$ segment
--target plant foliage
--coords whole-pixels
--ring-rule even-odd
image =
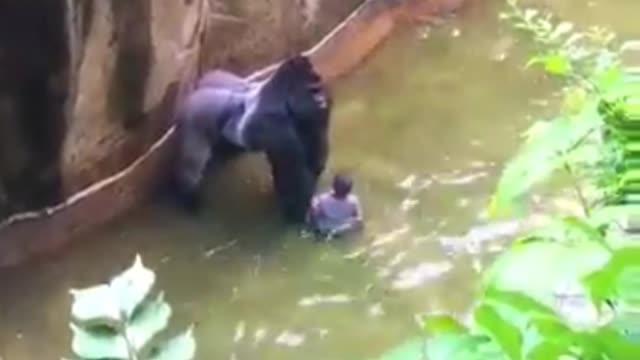
[[[163,292],[153,295],[153,288],[156,280],[154,272],[144,266],[138,255],[132,266],[121,274],[115,277],[107,284],[103,284],[83,289],[70,290],[73,297],[71,329],[73,333],[72,350],[79,359],[170,360],[190,360],[194,358],[196,347],[191,328],[175,338],[163,342],[158,341],[169,322],[171,307],[164,299]]]
[[[612,129],[603,113],[612,109],[605,104],[613,106],[629,95],[637,94],[638,76],[627,71],[620,60],[620,55],[628,47],[628,43],[619,43],[613,33],[602,28],[595,27],[583,32],[576,31],[571,23],[555,21],[553,16],[534,9],[521,9],[516,0],[508,0],[509,10],[501,16],[512,22],[515,27],[533,35],[540,52],[529,61],[528,66],[541,65],[548,74],[560,77],[566,81],[563,90],[563,109],[555,118],[536,122],[524,133],[525,141],[518,153],[505,168],[490,206],[490,213],[495,216],[506,215],[523,210],[526,196],[535,186],[544,184],[562,175],[568,178],[585,213],[588,214],[594,205],[608,202],[619,195],[616,170],[621,166],[621,151],[625,146],[611,140],[610,133],[614,133],[620,139],[620,131]],[[635,113],[631,105],[619,110],[617,119],[625,118],[620,112]]]
[[[640,359],[640,242],[633,232],[640,215],[640,75],[625,67],[620,60],[622,52],[631,46],[617,43],[613,34],[599,27],[578,33],[570,23],[555,21],[552,15],[533,9],[521,8],[516,0],[508,0],[508,12],[501,17],[532,36],[538,46],[538,54],[529,61],[528,66],[541,66],[550,76],[559,77],[565,82],[563,105],[556,117],[534,123],[525,133],[523,147],[505,167],[489,209],[495,217],[524,209],[526,195],[534,188],[560,176],[567,179],[583,209],[583,214],[562,217],[514,242],[483,274],[478,296],[472,309],[469,324],[463,324],[448,314],[431,314],[421,318],[424,335],[383,356],[379,360],[482,360],[486,359],[527,360],[627,360]]]

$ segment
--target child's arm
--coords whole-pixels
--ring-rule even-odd
[[[314,223],[317,218],[322,215],[322,212],[320,204],[320,199],[318,195],[317,195],[312,198],[311,204],[307,212],[307,222],[310,223]]]

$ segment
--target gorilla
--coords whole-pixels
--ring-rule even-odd
[[[252,152],[264,152],[270,164],[274,187],[283,216],[291,222],[303,223],[319,177],[323,173],[329,152],[328,133],[332,101],[327,88],[306,56],[296,55],[285,60],[265,81],[251,82],[225,71],[215,70],[203,76],[178,110],[176,118],[177,124],[178,153],[174,168],[173,182],[179,199],[186,209],[197,211],[201,204],[201,182],[206,173],[213,172],[231,153]]]

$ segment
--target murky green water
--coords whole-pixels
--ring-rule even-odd
[[[534,100],[545,96],[551,85],[532,72],[522,73],[524,48],[507,28],[498,24],[496,1],[476,7],[464,17],[432,32],[425,41],[418,30],[407,30],[388,43],[361,69],[335,89],[337,102],[332,133],[332,157],[324,185],[334,169],[351,170],[366,211],[367,231],[357,239],[329,244],[315,244],[282,227],[272,198],[267,168],[260,157],[251,157],[232,163],[210,188],[211,205],[202,219],[189,219],[172,210],[150,206],[138,210],[91,237],[74,243],[65,254],[35,266],[0,274],[0,360],[55,359],[66,353],[71,339],[67,326],[70,303],[68,289],[102,282],[129,265],[138,252],[147,265],[157,270],[160,282],[174,308],[176,325],[182,327],[191,322],[197,322],[198,359],[354,360],[371,358],[414,334],[413,315],[422,311],[443,310],[464,312],[469,305],[478,274],[506,238],[500,234],[514,232],[517,223],[488,224],[482,214],[503,161],[515,150],[518,132],[528,124],[528,115],[545,111]],[[580,1],[547,1],[564,16],[588,24],[612,25],[624,35],[637,34],[636,15],[640,10],[637,0],[611,0],[590,4]],[[348,256],[366,248],[364,255],[354,258]]]

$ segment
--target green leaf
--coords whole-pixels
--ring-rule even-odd
[[[524,242],[520,242],[516,244],[507,252],[503,254],[488,268],[483,277],[482,282],[484,290],[494,289],[506,292],[520,293],[549,308],[555,308],[554,293],[561,284],[578,284],[580,279],[605,264],[609,257],[609,252],[599,245],[589,242],[582,242],[578,244],[567,244],[541,239],[534,238]]]
[[[630,272],[636,275],[640,268],[640,247],[636,246],[630,246],[616,249],[606,264],[598,269],[598,270],[583,276],[583,282],[587,288],[593,301],[600,304],[610,299],[629,297],[634,297],[638,289],[634,286],[630,286],[628,275]]]
[[[519,359],[521,351],[523,339],[518,325],[521,319],[517,319],[520,314],[508,305],[490,301],[484,301],[477,306],[474,312],[474,320],[476,325],[482,333],[488,335],[495,343],[499,344],[500,348],[512,359]]]
[[[569,216],[559,219],[553,220],[546,226],[539,230],[534,232],[532,235],[540,238],[555,239],[560,242],[570,245],[575,245],[580,246],[581,243],[588,242],[602,246],[606,250],[612,250],[606,241],[605,234],[596,227],[585,220],[574,216]]]
[[[117,297],[121,309],[129,319],[138,306],[144,301],[150,293],[155,282],[155,273],[144,266],[141,259],[138,254],[132,267],[113,279],[110,284]]]
[[[474,315],[474,320],[478,325],[481,332],[487,334],[493,339],[500,344],[503,350],[510,354],[511,359],[528,359],[535,360],[558,359],[561,355],[580,354],[599,354],[601,350],[589,342],[586,335],[578,331],[573,330],[551,309],[520,293],[512,293],[493,290],[485,293],[481,302]],[[590,356],[583,359],[591,359]]]
[[[583,109],[587,101],[588,95],[587,91],[580,87],[572,87],[566,90],[565,93],[564,102],[563,106],[565,110],[568,114],[576,114],[580,113]]]
[[[636,341],[631,341],[626,335],[621,333],[615,327],[607,326],[602,328],[592,337],[592,341],[599,344],[609,359],[640,359],[640,344]]]
[[[432,334],[427,341],[420,337],[413,338],[383,354],[378,360],[421,360],[425,359],[434,360],[508,360],[497,345],[488,336],[471,334],[453,318],[445,315],[429,316],[429,332]]]
[[[526,67],[530,67],[537,64],[542,64],[546,72],[552,75],[565,76],[571,73],[573,69],[573,67],[570,59],[567,55],[556,52],[534,57],[526,64]]]
[[[155,335],[156,335],[167,326],[171,313],[170,306],[163,300],[163,296],[161,293],[156,300],[143,303],[134,315],[129,323],[125,324],[125,330],[131,346],[138,353],[144,353],[149,347]],[[85,328],[72,324],[74,335],[73,348],[75,353],[82,357],[90,359],[118,358],[127,352],[127,345],[122,336],[113,329],[109,330],[104,327]]]
[[[496,191],[493,196],[489,208],[490,216],[495,217],[512,214],[522,207],[520,203],[524,198],[527,192],[547,180],[559,170],[564,168],[565,163],[572,160],[571,155],[579,144],[589,144],[584,140],[602,124],[594,109],[590,107],[577,116],[573,117],[560,117],[550,121],[540,121],[533,124],[525,134],[527,140],[520,148],[516,156],[507,163],[499,180]]]
[[[508,358],[490,338],[484,336],[467,334],[448,334],[432,338],[427,341],[427,359],[432,360],[507,360]]]
[[[618,66],[611,66],[599,72],[598,72],[593,75],[594,83],[598,89],[602,92],[608,91],[621,81],[623,77],[622,69]]]
[[[127,344],[123,337],[108,328],[100,327],[95,327],[91,330],[87,330],[72,323],[70,326],[73,333],[72,346],[73,352],[78,356],[84,359],[129,359],[128,353]]]
[[[420,319],[421,325],[427,334],[431,334],[433,335],[437,334],[450,333],[463,333],[467,331],[465,327],[457,320],[453,316],[446,314],[429,314],[423,315]]]
[[[73,321],[83,326],[94,326],[103,325],[112,327],[116,327],[120,322],[120,309],[112,291],[108,285],[101,285],[97,286],[78,290],[72,288],[71,293],[74,298],[71,313]]]
[[[193,327],[190,327],[188,330],[165,343],[156,349],[149,360],[190,360],[195,357],[196,349],[196,345],[193,333]]]
[[[71,312],[73,320],[83,326],[105,325],[113,327],[132,316],[138,305],[144,301],[151,291],[155,280],[155,274],[143,266],[141,259],[137,256],[134,264],[120,275],[114,278],[109,285],[105,284],[83,289],[74,289],[70,291],[74,299]],[[121,319],[123,314],[126,319]]]
[[[393,348],[382,355],[376,360],[423,360],[424,358],[425,340],[421,337],[416,337],[409,340],[398,346]]]
[[[621,205],[619,206],[607,206],[596,209],[591,215],[589,220],[593,225],[597,227],[616,223],[622,226],[622,223],[628,218],[640,218],[640,205]]]
[[[171,313],[171,308],[164,300],[162,292],[156,300],[143,303],[138,311],[134,315],[126,329],[127,335],[134,347],[139,352],[144,352],[149,347],[151,339],[167,326]]]

